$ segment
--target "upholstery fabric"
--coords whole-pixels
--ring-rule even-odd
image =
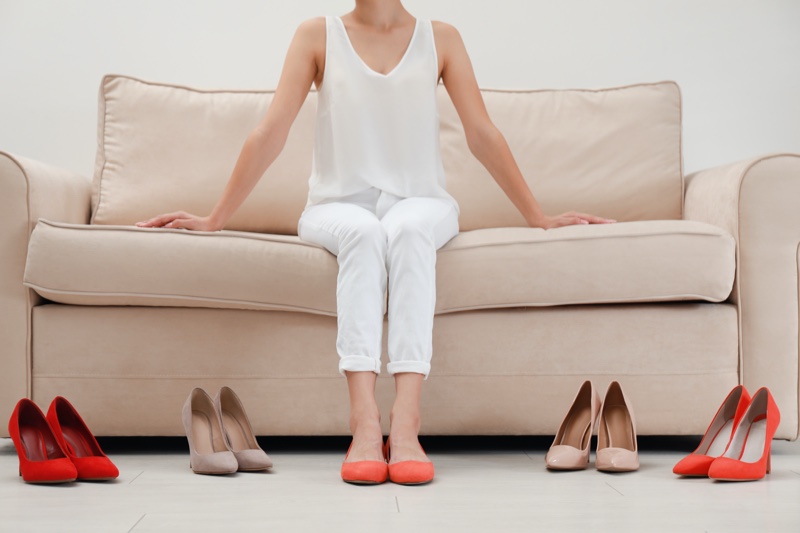
[[[303,241],[296,237],[236,232],[204,232],[112,226],[58,224],[41,221],[32,235],[24,283],[49,300],[68,304],[215,307],[254,309],[282,309],[332,315],[336,314],[336,281],[338,269],[336,257],[321,247]],[[547,230],[536,228],[494,228],[461,233],[437,252],[437,313],[474,309],[592,303],[685,300],[723,301],[729,296],[734,276],[735,250],[733,238],[715,226],[690,221],[645,221],[605,225],[573,226]]]
[[[673,82],[660,82],[595,90],[577,89],[555,90],[481,90],[488,113],[506,140],[526,180],[546,213],[555,214],[571,210],[583,211],[621,221],[626,221],[682,218],[681,97],[679,87]],[[470,155],[460,120],[446,92],[440,92],[441,144],[447,177],[447,190],[462,204],[460,226],[463,231],[491,227],[527,226],[523,218],[478,160]]]
[[[639,434],[702,434],[721,399],[738,382],[736,308],[729,304],[678,302],[666,303],[481,310],[435,316],[432,373],[423,390],[423,434],[553,434],[581,381],[592,378],[601,390],[613,379],[620,380],[635,407]],[[257,435],[344,435],[348,433],[347,388],[337,369],[335,317],[279,311],[81,306],[53,304],[34,308],[34,400],[44,402],[58,392],[75,402],[94,430],[103,435],[181,435],[180,406],[195,385],[213,392],[225,384],[235,389],[247,407]],[[378,380],[378,399],[384,413],[389,411],[394,395],[394,382],[384,372]],[[388,417],[383,417],[384,430],[388,432]],[[387,359],[384,333],[384,365]]]
[[[506,137],[519,165],[546,213],[580,210],[623,221],[681,218],[682,196],[680,91],[673,81],[593,90],[554,90],[516,91],[482,90],[489,113]],[[226,185],[244,142],[269,106],[273,91],[199,90],[187,87],[149,82],[110,74],[103,79],[99,93],[98,146],[92,197],[92,224],[128,225],[164,212],[183,210],[199,214],[209,213]],[[312,91],[301,109],[282,152],[225,229],[295,235],[297,222],[307,199],[313,141],[316,93]],[[469,155],[460,122],[443,86],[438,89],[441,124],[441,150],[447,176],[447,189],[461,205],[461,230],[526,225],[520,214],[476,159]]]

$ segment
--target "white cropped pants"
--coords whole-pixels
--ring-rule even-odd
[[[427,378],[431,368],[433,319],[436,295],[436,251],[458,234],[458,212],[450,200],[430,197],[403,198],[372,188],[353,196],[307,207],[301,216],[298,226],[298,235],[302,240],[321,245],[337,257],[339,268],[337,283],[337,311],[338,331],[336,348],[340,358],[338,371],[370,371],[380,374],[385,297],[388,283],[388,373],[392,374],[404,372],[421,373]]]

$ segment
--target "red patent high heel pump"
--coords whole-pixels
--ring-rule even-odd
[[[24,397],[17,404],[13,412],[8,425],[9,434],[15,446],[19,459],[19,472],[25,482],[32,483],[61,483],[75,481],[77,477],[77,470],[60,445],[40,408],[34,402]]]
[[[71,403],[61,396],[57,396],[51,403],[47,415],[47,420],[50,424],[54,434],[67,456],[75,466],[78,479],[83,480],[99,481],[115,479],[119,474],[118,469],[102,451],[96,439]]]
[[[711,463],[708,474],[709,478],[728,481],[746,481],[762,479],[771,469],[771,443],[780,421],[779,410],[768,388],[764,387],[756,392],[736,428],[725,452]]]
[[[723,454],[729,443],[735,429],[751,401],[751,397],[743,385],[738,385],[732,389],[719,408],[695,451],[678,462],[673,469],[674,474],[685,476],[707,476],[710,466],[715,459]]]

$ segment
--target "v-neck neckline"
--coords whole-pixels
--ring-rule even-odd
[[[419,26],[419,19],[415,17],[415,23],[413,32],[408,44],[403,55],[397,64],[388,72],[384,74],[375,70],[367,64],[354,48],[346,27],[341,17],[334,17],[339,21],[350,49],[366,70],[375,75],[385,78],[390,76],[403,64],[411,49],[416,39]]]

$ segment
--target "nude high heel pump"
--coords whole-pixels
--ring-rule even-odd
[[[576,470],[585,469],[589,463],[591,437],[600,407],[600,399],[591,381],[587,380],[582,384],[565,417],[545,458],[547,468],[553,470]]]
[[[119,475],[119,470],[103,452],[98,442],[72,404],[63,397],[57,396],[52,400],[46,417],[56,438],[68,457],[76,467],[79,480],[102,481],[116,479]]]
[[[750,403],[751,398],[744,386],[738,385],[732,389],[719,408],[695,451],[684,458],[674,466],[673,472],[678,475],[707,477],[710,466],[715,459],[723,454],[738,423]]]
[[[226,444],[222,429],[219,415],[209,395],[202,388],[194,388],[183,406],[182,419],[190,449],[190,466],[196,474],[211,474],[218,475],[235,473],[239,467],[236,458]]]
[[[598,445],[596,453],[596,468],[601,471],[612,472],[623,472],[634,471],[639,468],[638,448],[633,410],[620,385],[617,381],[612,381],[607,390],[600,413],[598,431]]]
[[[75,481],[78,475],[77,470],[66,454],[56,438],[44,414],[36,404],[27,398],[22,398],[17,404],[12,414],[8,427],[9,434],[17,451],[19,462],[19,472],[25,482],[30,483],[61,483]]]
[[[780,421],[780,412],[768,388],[764,387],[758,390],[753,396],[749,405],[735,429],[727,448],[723,454],[712,462],[709,468],[708,475],[710,479],[729,481],[749,481],[763,479],[771,470],[771,443]]]
[[[232,451],[237,461],[239,471],[259,471],[271,468],[273,464],[266,452],[259,446],[254,435],[251,424],[240,399],[232,389],[226,386],[221,388],[214,399],[214,404],[221,417],[222,429],[228,446]]]

